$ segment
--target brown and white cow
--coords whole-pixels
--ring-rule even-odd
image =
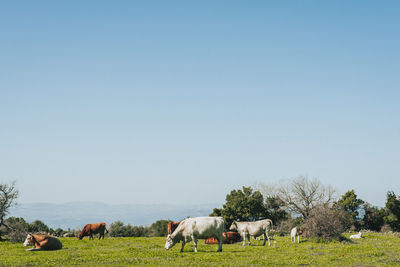
[[[81,232],[78,234],[78,238],[80,241],[83,237],[88,236],[89,236],[89,240],[92,239],[94,239],[93,234],[99,234],[99,238],[100,240],[102,236],[104,240],[105,231],[106,232],[108,232],[106,228],[106,223],[96,223],[92,224],[89,224],[85,225]]]
[[[297,243],[300,243],[299,238],[300,240],[300,236],[303,234],[303,230],[302,229],[298,227],[295,227],[291,229],[291,242],[295,243],[296,241],[296,236],[297,238]]]
[[[49,235],[29,234],[28,235],[23,245],[26,246],[33,246],[33,248],[25,250],[28,251],[49,250],[57,250],[62,248],[62,244],[60,240],[55,237]]]
[[[168,233],[169,235],[173,233],[178,226],[180,222],[174,222],[170,221],[169,223],[168,221],[168,228],[167,226]]]

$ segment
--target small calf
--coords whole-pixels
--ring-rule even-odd
[[[299,238],[300,236],[303,232],[301,228],[295,227],[291,230],[291,242],[295,243],[296,241],[296,236],[297,238],[297,243],[299,243]]]
[[[351,234],[350,239],[358,239],[362,238],[362,232],[360,232],[356,235],[352,235]]]

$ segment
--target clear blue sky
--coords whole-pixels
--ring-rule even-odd
[[[0,181],[17,180],[21,202],[35,202],[102,201],[108,203],[222,203],[230,190],[259,181],[269,183],[302,175],[317,177],[325,184],[334,186],[341,193],[353,188],[362,199],[383,206],[388,189],[400,194],[400,1],[0,1]]]

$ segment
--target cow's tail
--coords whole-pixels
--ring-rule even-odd
[[[271,234],[273,238],[274,234],[274,230],[273,223],[271,219],[268,219],[269,227],[268,225],[269,230],[268,231],[270,236]]]
[[[268,219],[268,220],[270,224],[270,229],[272,232],[273,228],[273,223],[271,219]]]
[[[104,231],[105,229],[104,233],[108,233],[109,231],[107,229],[107,224],[106,223],[102,223],[104,224]]]

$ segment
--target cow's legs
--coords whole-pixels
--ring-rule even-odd
[[[218,248],[217,252],[222,252],[222,249],[223,237],[219,237],[218,239],[217,237],[218,243]]]
[[[33,247],[34,248],[26,249],[26,251],[36,251],[43,250],[41,248],[37,248]]]
[[[102,237],[104,240],[104,231],[103,233],[99,232],[99,241]]]
[[[264,247],[266,243],[266,239],[268,239],[268,243],[270,247],[271,245],[271,243],[269,235],[269,231],[266,231],[264,234],[264,241],[263,245]]]
[[[180,252],[183,252],[185,244],[185,240],[182,240],[182,246]]]
[[[244,232],[242,232],[243,246],[245,246],[246,233]]]
[[[296,243],[299,243],[299,235],[297,236],[297,240],[298,242]]]
[[[195,252],[197,252],[197,241],[198,241],[196,237],[192,236],[192,239],[194,244]]]
[[[247,236],[248,242],[249,247],[251,244],[250,238],[250,234],[248,234]]]

